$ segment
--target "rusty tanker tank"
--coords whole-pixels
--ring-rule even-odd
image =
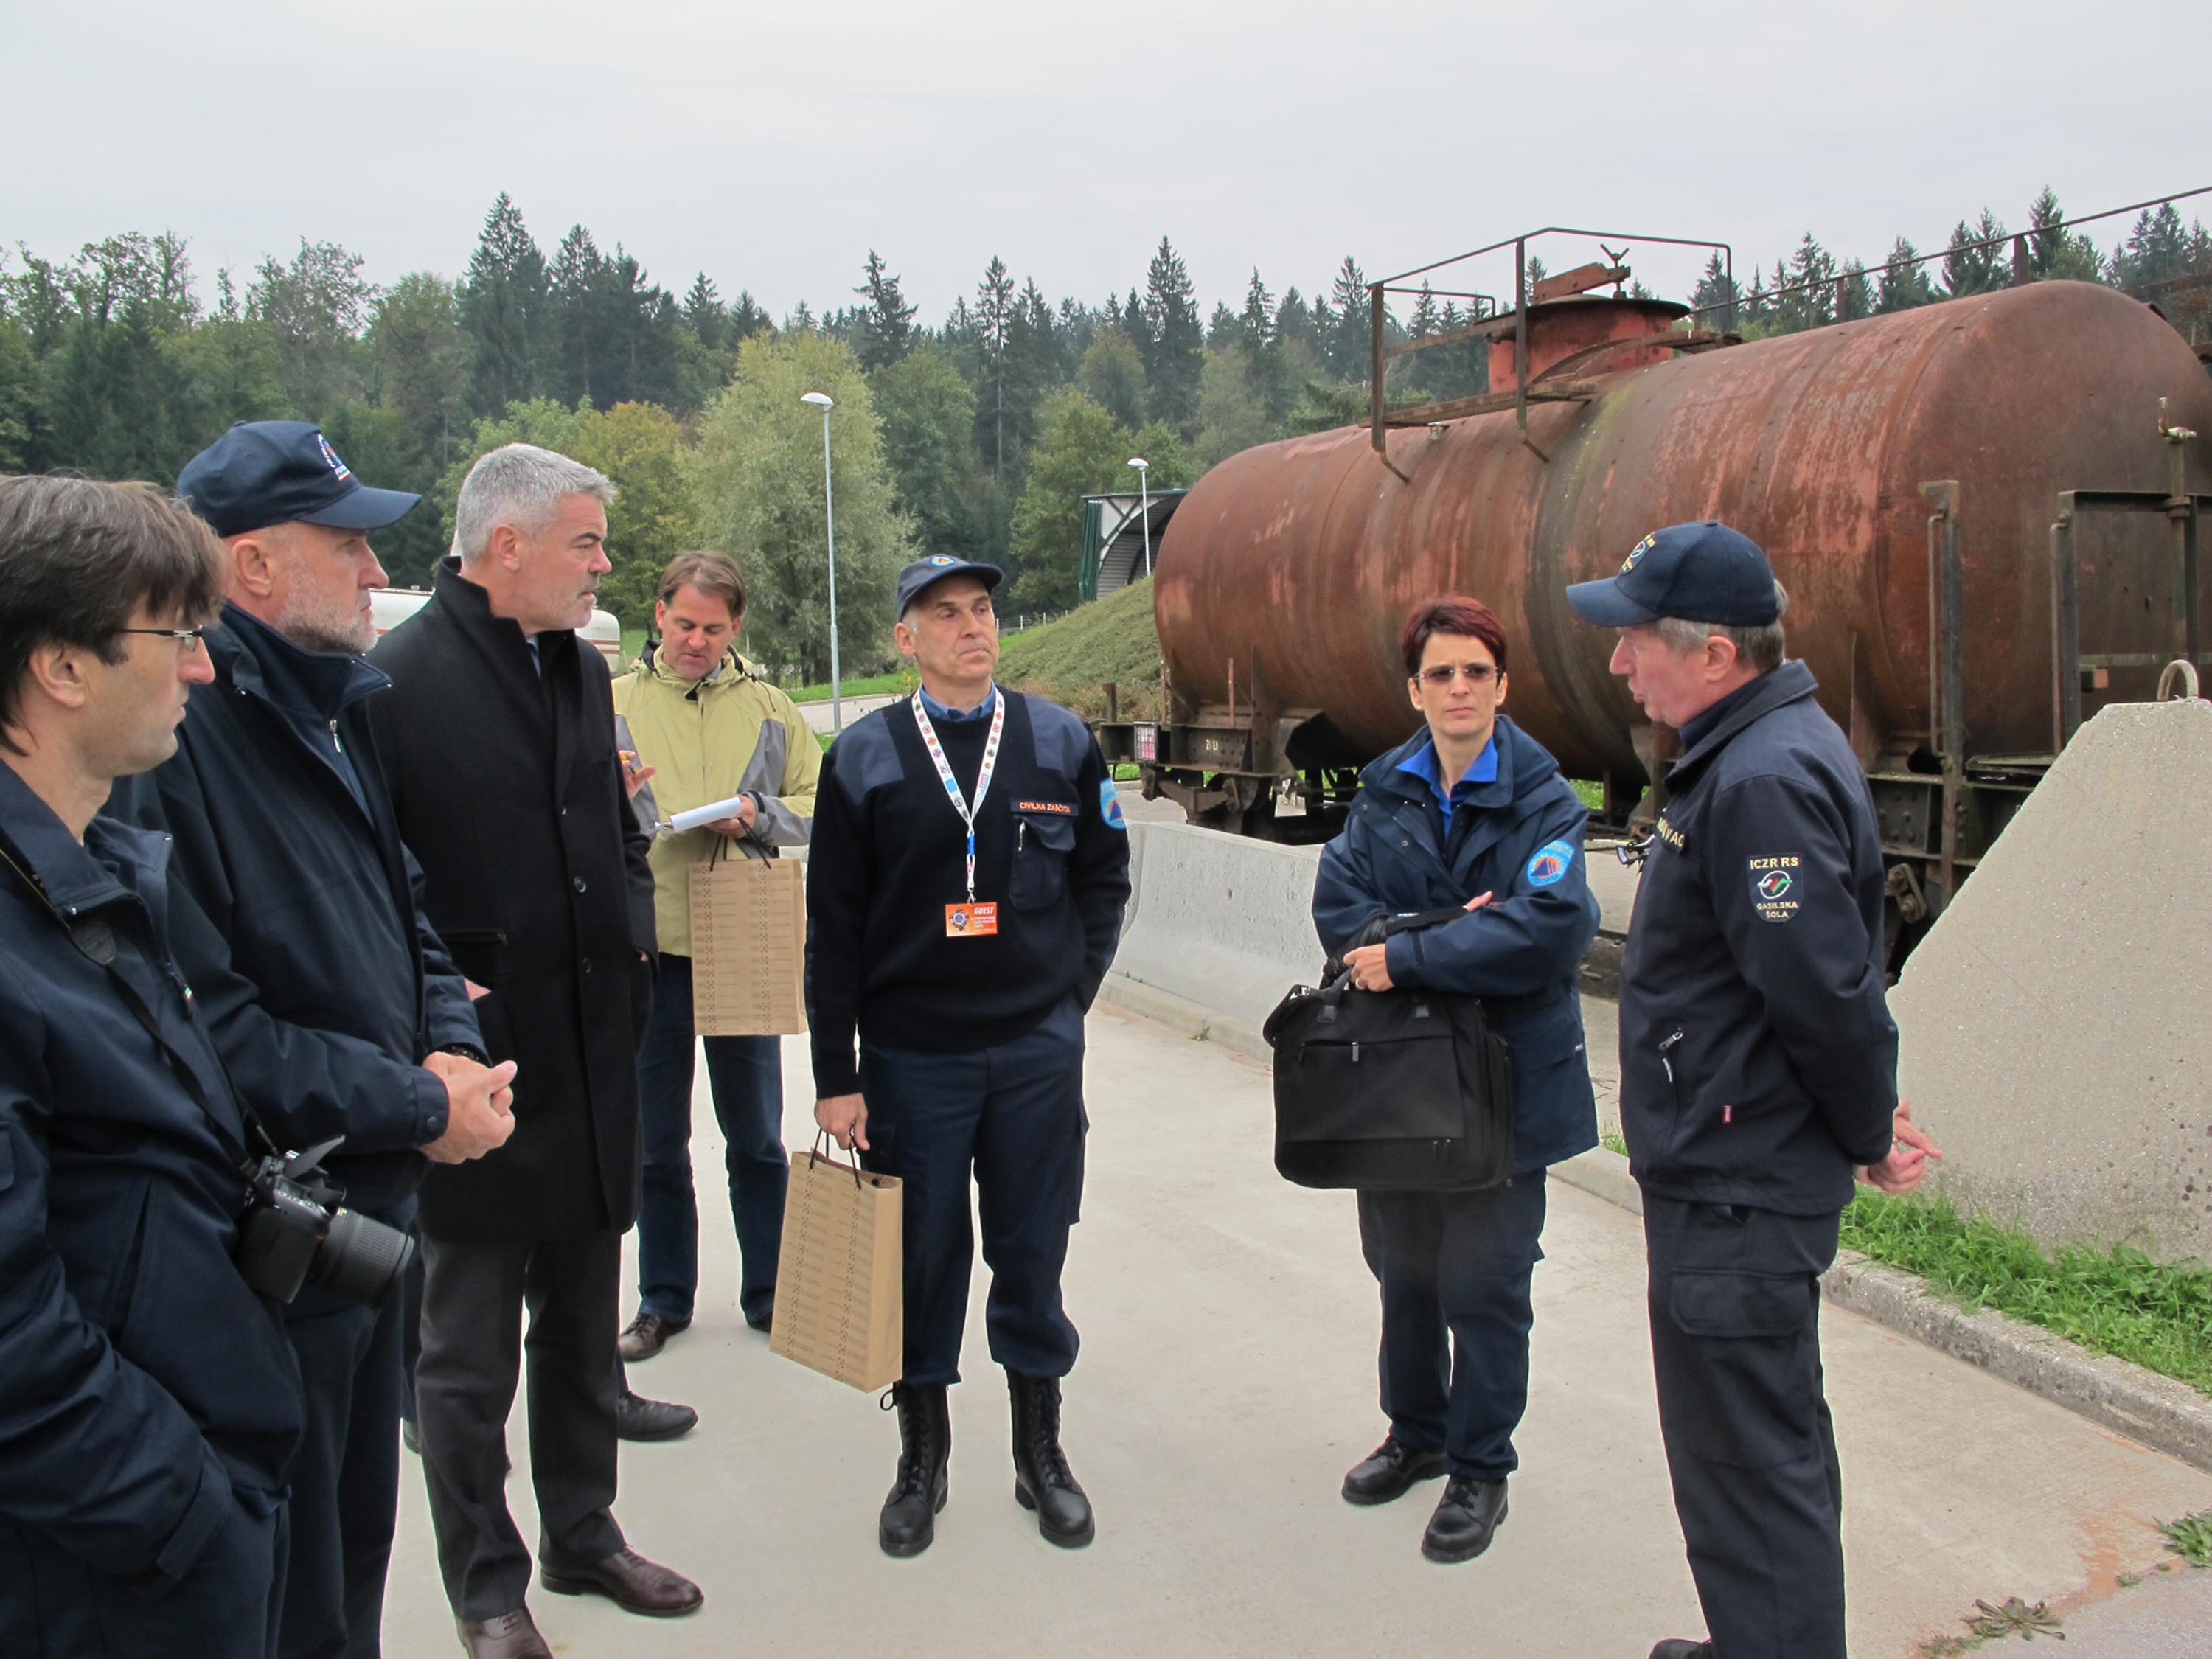
[[[1567,584],[1610,574],[1642,535],[1668,523],[1719,518],[1760,542],[1791,596],[1789,636],[1871,774],[1905,779],[1942,772],[1942,752],[1999,787],[2024,792],[2081,714],[2065,690],[2077,676],[2089,696],[2148,697],[2160,666],[2185,648],[2176,495],[2188,502],[2191,551],[2211,454],[2212,382],[2181,337],[2148,307],[2095,284],[2051,281],[1741,345],[1672,331],[1684,308],[1651,301],[1579,298],[1529,306],[1525,321],[1528,403],[1516,410],[1514,342],[1492,344],[1492,411],[1412,426],[1347,428],[1260,447],[1224,461],[1190,489],[1159,548],[1154,611],[1175,703],[1168,766],[1148,775],[1200,817],[1226,804],[1249,812],[1267,774],[1326,810],[1336,786],[1313,781],[1377,755],[1414,728],[1395,639],[1409,605],[1431,593],[1471,593],[1498,609],[1511,637],[1510,712],[1577,777],[1605,781],[1609,799],[1631,803],[1671,751],[1607,670],[1613,635],[1577,623],[1562,597]],[[1942,805],[1922,788],[1885,801],[1885,834],[1932,848]],[[1931,715],[1946,696],[1942,547],[1953,547],[1953,734]],[[2077,617],[2053,579],[2057,551],[2079,569]],[[2054,533],[2067,491],[2081,491],[2080,535]],[[2128,507],[2126,536],[2088,510]]]

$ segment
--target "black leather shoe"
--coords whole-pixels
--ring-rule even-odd
[[[771,1332],[773,1309],[772,1304],[756,1314],[749,1313],[744,1314],[745,1322],[749,1328],[757,1332],[768,1334]]]
[[[1424,1535],[1421,1552],[1429,1559],[1442,1563],[1462,1562],[1480,1555],[1487,1547],[1507,1514],[1507,1489],[1505,1481],[1483,1482],[1455,1475],[1449,1480]]]
[[[628,1442],[649,1443],[672,1440],[688,1433],[698,1421],[697,1411],[685,1405],[647,1400],[625,1389],[618,1399],[617,1417],[617,1437]]]
[[[660,1352],[671,1337],[688,1328],[689,1321],[673,1322],[641,1310],[618,1338],[618,1352],[625,1362],[635,1362],[653,1357]]]
[[[1416,1483],[1443,1475],[1448,1463],[1442,1451],[1417,1451],[1390,1437],[1345,1476],[1341,1494],[1346,1502],[1362,1507],[1386,1504],[1402,1497]]]
[[[1085,1492],[1071,1472],[1060,1444],[1060,1389],[1059,1378],[1030,1378],[1009,1372],[1017,1502],[1038,1514],[1040,1533],[1048,1541],[1065,1549],[1087,1546],[1095,1537],[1095,1517]]]
[[[555,1659],[526,1609],[519,1609],[489,1620],[456,1620],[462,1646],[471,1659]]]
[[[1713,1650],[1709,1641],[1692,1641],[1682,1638],[1661,1639],[1652,1649],[1650,1659],[1712,1659]]]
[[[558,1569],[541,1562],[540,1582],[548,1591],[564,1595],[599,1594],[612,1601],[627,1611],[650,1617],[681,1617],[695,1612],[703,1604],[703,1591],[689,1579],[626,1548],[589,1566]]]
[[[945,1508],[949,1493],[950,1417],[945,1388],[916,1388],[900,1382],[891,1388],[892,1407],[897,1411],[902,1449],[893,1486],[879,1516],[879,1545],[885,1554],[902,1559],[920,1554],[933,1542],[933,1517]]]

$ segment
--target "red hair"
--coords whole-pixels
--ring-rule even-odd
[[[1415,605],[1408,613],[1401,635],[1401,647],[1408,678],[1418,677],[1425,647],[1431,636],[1439,633],[1478,640],[1488,648],[1502,678],[1508,667],[1505,630],[1496,614],[1480,601],[1463,596],[1451,595],[1427,599]]]

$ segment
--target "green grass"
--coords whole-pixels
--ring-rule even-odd
[[[2048,1255],[2026,1235],[1980,1218],[1962,1216],[1942,1196],[1929,1203],[1863,1191],[1843,1215],[1842,1245],[1923,1278],[1936,1293],[1972,1308],[1990,1307],[2057,1334],[2087,1348],[2123,1358],[2212,1395],[2212,1272],[2196,1267],[2163,1265],[2126,1246],[2103,1252],[2083,1246],[2063,1246]]]
[[[1604,804],[1604,792],[1601,783],[1589,781],[1575,780],[1571,781],[1571,786],[1587,810],[1595,812],[1601,811]]]
[[[643,653],[647,631],[641,627],[623,627],[621,636],[621,647],[624,665],[635,664]]]
[[[1624,1158],[1628,1155],[1628,1150],[1625,1138],[1618,1128],[1608,1128],[1601,1131],[1601,1142],[1608,1150]]]
[[[1101,718],[1106,710],[1103,685],[1110,682],[1118,687],[1121,718],[1155,719],[1160,713],[1161,653],[1153,619],[1152,580],[1147,577],[1121,591],[1005,641],[999,672],[1000,682],[1018,690],[1036,692],[1088,718]]]
[[[2169,1549],[2195,1569],[2212,1568],[2212,1510],[2208,1510],[2160,1524],[2160,1530],[2165,1535]]]

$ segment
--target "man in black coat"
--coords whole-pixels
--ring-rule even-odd
[[[1660,1641],[1651,1659],[1844,1659],[1845,1642],[1840,1474],[1818,1348],[1819,1276],[1832,1260],[1855,1174],[1890,1193],[1918,1186],[1934,1150],[1896,1098],[1897,1032],[1884,1001],[1882,845],[1865,778],[1844,735],[1816,703],[1811,672],[1785,657],[1784,596],[1761,549],[1733,528],[1711,521],[1666,527],[1638,542],[1615,577],[1571,586],[1568,599],[1584,620],[1621,630],[1611,665],[1653,721],[1678,729],[1682,744],[1644,862],[1622,969],[1620,1024],[1622,1127],[1642,1195],[1649,1266],[1649,1311],[1661,1423],[1678,1512],[1711,1639]]]
[[[169,947],[166,839],[95,816],[116,777],[148,770],[172,755],[190,690],[211,678],[197,630],[216,612],[223,579],[213,538],[182,507],[146,486],[19,477],[0,480],[0,1651],[13,1659],[173,1654],[201,1659],[261,1659],[273,1652],[283,1494],[301,1422],[297,1369],[271,1303],[255,1293],[234,1264],[249,1129]]]
[[[635,1057],[649,1004],[654,898],[644,833],[629,809],[615,744],[610,677],[603,658],[577,639],[605,572],[605,507],[614,487],[592,469],[535,447],[511,444],[478,460],[456,500],[456,558],[439,567],[433,599],[370,653],[393,684],[370,708],[402,835],[423,866],[426,911],[462,973],[489,991],[475,1006],[489,1054],[518,1061],[513,1138],[495,1158],[432,1170],[420,1197],[425,1279],[416,1388],[421,1443],[446,1587],[468,1650],[480,1659],[534,1659],[549,1653],[525,1606],[531,1558],[507,1508],[505,1425],[522,1356],[520,1312],[527,1305],[532,1474],[541,1519],[541,1581],[549,1590],[603,1593],[633,1612],[688,1613],[703,1601],[696,1585],[629,1551],[610,1511],[617,1485],[620,1240],[638,1210],[641,1172]]]
[[[322,1164],[354,1211],[405,1231],[426,1160],[458,1163],[494,1151],[509,1137],[508,1066],[489,1067],[463,981],[418,908],[419,872],[402,842],[370,737],[366,702],[389,684],[362,656],[375,640],[369,595],[386,580],[367,536],[412,510],[419,496],[363,486],[314,427],[295,422],[240,422],[184,468],[179,492],[224,541],[231,592],[222,623],[204,636],[216,680],[195,702],[171,761],[117,789],[108,813],[173,837],[177,954],[240,1095],[291,1147],[343,1142]],[[293,1479],[280,1650],[283,1659],[373,1659],[380,1653],[383,1599],[398,1504],[404,1297],[374,1309],[310,1285],[286,1307],[286,1323],[306,1390],[306,1430]]]

